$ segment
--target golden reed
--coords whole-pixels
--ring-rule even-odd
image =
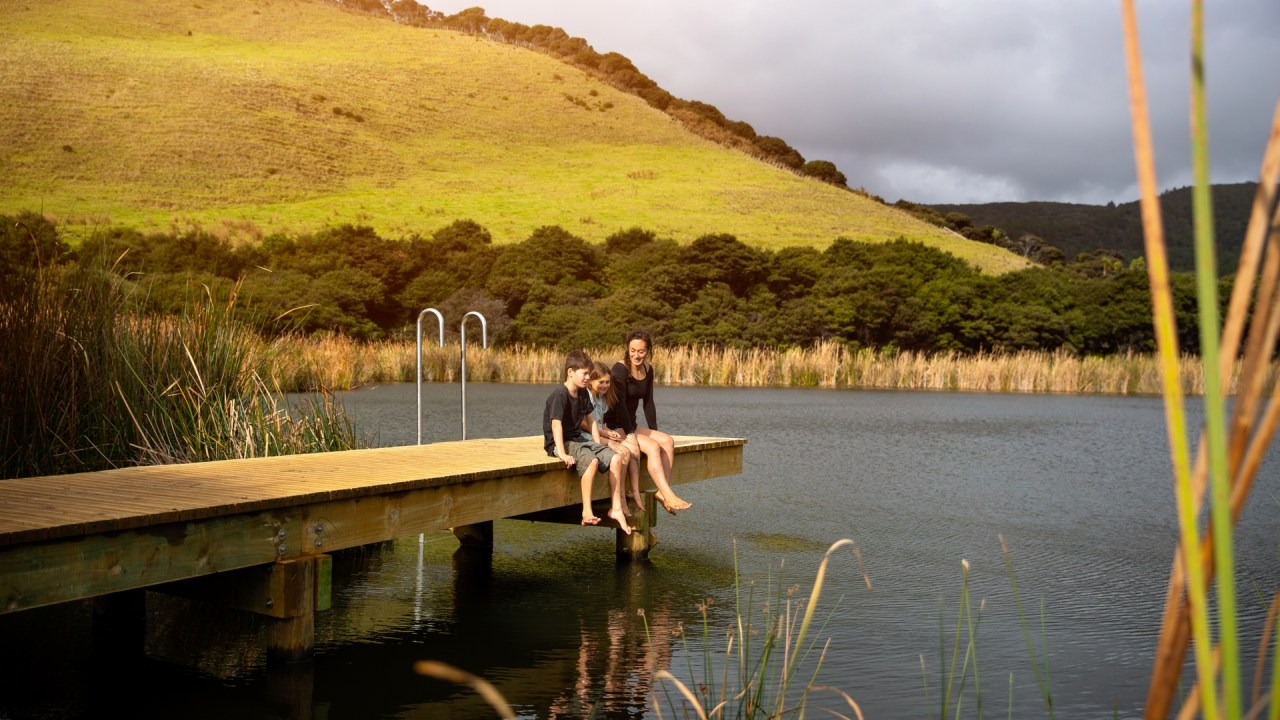
[[[840,343],[826,342],[807,348],[724,348],[699,345],[657,349],[655,363],[660,384],[753,387],[803,387],[1032,393],[1059,393],[1153,395],[1160,393],[1158,366],[1153,355],[1129,353],[1104,357],[1079,357],[1065,351],[1027,351],[965,355],[954,353],[929,354],[903,351],[850,350]],[[286,390],[343,389],[389,383],[415,381],[414,342],[397,341],[362,342],[332,335],[320,337],[291,337],[274,340],[270,346],[277,380]],[[482,349],[478,343],[468,345],[468,380],[476,382],[553,383],[562,375],[563,352],[551,349],[518,345]],[[424,347],[422,365],[425,382],[457,382],[460,368],[459,346],[455,344],[442,347]],[[1187,395],[1203,393],[1202,368],[1195,357],[1182,358],[1180,375]],[[610,362],[621,357],[620,348],[588,348],[590,356]]]

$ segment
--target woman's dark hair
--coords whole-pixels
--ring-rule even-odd
[[[652,351],[653,343],[650,335],[647,331],[640,329],[635,329],[626,335],[624,343],[624,355],[622,363],[629,371],[631,367],[630,357],[628,352],[631,342],[637,340],[642,340],[645,344],[647,355],[646,361],[651,363]]]

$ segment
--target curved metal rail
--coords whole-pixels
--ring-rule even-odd
[[[435,315],[438,324],[439,346],[444,347],[444,320],[441,312],[434,308],[426,308],[419,313],[416,324],[416,343],[417,351],[416,355],[417,361],[416,365],[417,401],[417,444],[422,445],[423,424],[422,419],[423,412],[422,407],[422,322],[424,315],[429,313]]]
[[[482,347],[487,349],[487,322],[484,316],[476,311],[470,311],[463,316],[460,325],[461,363],[460,377],[461,381],[461,426],[462,440],[467,439],[466,392],[466,382],[467,378],[466,369],[466,326],[467,318],[473,316],[477,317],[481,321],[482,341]]]

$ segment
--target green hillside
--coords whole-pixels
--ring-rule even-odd
[[[685,243],[705,233],[729,233],[754,246],[775,249],[793,245],[828,246],[836,237],[875,241],[903,237],[941,248],[994,273],[1026,266],[1021,258],[990,245],[966,241],[857,194],[802,177],[694,136],[667,115],[585,73],[539,53],[454,32],[409,27],[350,12],[321,0],[33,0],[0,4],[0,177],[0,212],[43,211],[73,235],[109,223],[154,230],[195,224],[235,238],[301,232],[341,223],[367,224],[390,237],[425,234],[463,217],[477,221],[501,243],[522,240],[539,226],[556,225],[595,243],[622,228],[640,226]]]

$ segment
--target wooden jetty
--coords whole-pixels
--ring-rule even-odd
[[[269,650],[275,658],[296,659],[308,656],[313,646],[314,610],[328,608],[328,552],[450,528],[465,546],[492,546],[492,520],[508,518],[577,522],[581,512],[578,476],[542,451],[541,435],[175,465],[153,465],[95,472],[0,481],[0,614],[87,598],[135,598],[123,606],[137,609],[144,588],[198,595],[276,618],[269,628]],[[672,485],[741,473],[744,439],[677,436]],[[655,541],[652,529],[656,516],[650,494],[649,511],[636,516],[630,537],[617,530],[619,552],[636,558],[646,554]],[[608,498],[608,474],[598,474],[593,497]]]

